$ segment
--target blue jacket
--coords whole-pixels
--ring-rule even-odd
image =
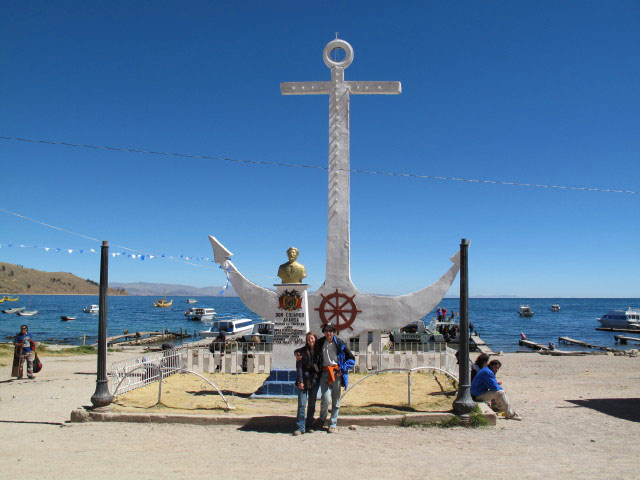
[[[347,346],[345,342],[334,335],[334,339],[333,340],[336,346],[338,367],[342,373],[342,384],[345,388],[348,388],[348,373],[355,365],[355,358],[353,354]],[[324,337],[317,341],[315,346],[316,358],[318,363],[319,371],[322,372],[322,349],[326,340]]]
[[[498,391],[503,389],[497,382],[494,372],[487,366],[484,366],[475,376],[471,384],[470,391],[472,397],[480,395],[488,391]]]

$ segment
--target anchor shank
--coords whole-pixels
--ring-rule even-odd
[[[350,162],[349,147],[350,143],[349,120],[349,86],[344,80],[344,68],[334,66],[331,70],[332,80],[332,85],[329,97],[329,135],[328,188],[328,228],[325,284],[333,287],[342,288],[351,286],[350,269]]]
[[[344,81],[344,71],[353,61],[353,49],[347,42],[337,39],[326,44],[323,54],[324,63],[331,69],[331,81],[307,82],[281,82],[281,94],[286,95],[306,95],[329,94],[329,141],[328,184],[328,214],[326,278],[323,286],[330,290],[338,289],[351,291],[355,289],[350,274],[350,94],[376,94],[381,95],[398,94],[402,91],[400,82],[390,81]],[[338,48],[345,52],[345,60],[339,61],[331,59],[331,52]]]

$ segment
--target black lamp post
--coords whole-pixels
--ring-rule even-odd
[[[98,354],[97,359],[97,366],[96,389],[91,398],[93,408],[103,408],[109,406],[113,400],[113,396],[109,392],[106,368],[107,344],[106,345],[107,329],[107,314],[108,292],[108,242],[103,240],[101,250],[100,277],[99,308]]]
[[[470,389],[469,348],[469,333],[468,300],[469,296],[468,287],[468,248],[470,243],[468,239],[462,239],[460,246],[460,314],[459,360],[459,384],[457,397],[453,403],[454,411],[459,414],[466,414],[471,412],[475,407],[475,403],[471,397]]]

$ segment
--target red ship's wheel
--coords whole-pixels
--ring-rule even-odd
[[[334,324],[337,332],[346,329],[354,330],[350,325],[355,321],[357,314],[361,312],[356,306],[354,300],[355,294],[351,296],[341,293],[336,289],[334,293],[325,296],[321,294],[323,299],[320,304],[315,310],[319,312],[320,319],[324,325],[330,322]]]

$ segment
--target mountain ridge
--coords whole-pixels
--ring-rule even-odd
[[[236,293],[231,285],[224,291],[223,295],[218,295],[223,287],[219,286],[197,287],[188,285],[144,282],[122,283],[124,282],[110,282],[109,287],[114,288],[126,289],[130,296],[212,296],[237,297]]]

